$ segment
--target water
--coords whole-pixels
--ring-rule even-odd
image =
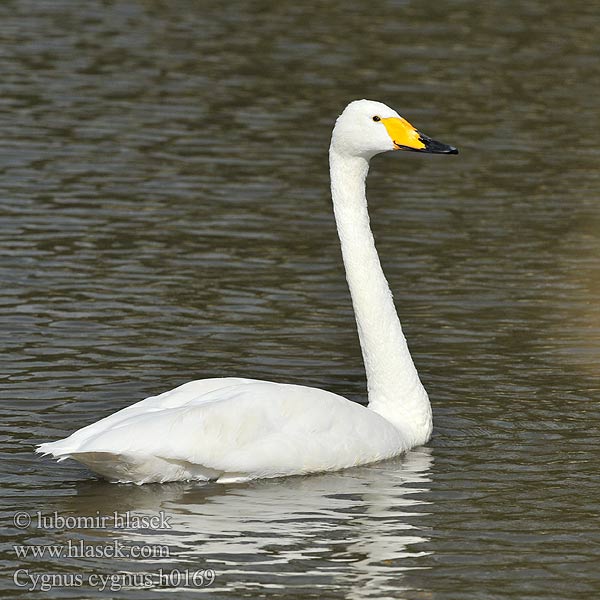
[[[174,587],[143,589],[138,581],[118,591],[120,574],[215,570],[211,586],[180,588],[182,597],[241,598],[570,599],[600,594],[598,512],[600,305],[597,104],[600,15],[592,2],[380,2],[62,2],[5,1],[0,7],[2,138],[1,273],[3,534],[1,593],[5,598],[171,598]],[[376,158],[369,181],[370,206],[377,243],[419,371],[432,400],[436,430],[430,444],[393,461],[340,473],[230,486],[179,484],[139,487],[108,485],[72,462],[56,464],[32,454],[35,443],[57,439],[132,402],[197,377],[240,375],[319,386],[364,403],[364,374],[330,206],[326,152],[333,119],[349,100],[362,97],[384,100],[430,136],[460,147],[459,157],[405,155]],[[168,556],[144,558],[17,556],[12,544],[65,545],[70,539],[101,548],[110,543],[167,547]],[[36,512],[46,515],[168,515],[171,529],[50,529],[35,525]],[[27,575],[58,574],[50,591],[33,590]],[[11,523],[17,509],[35,516],[32,526],[18,531]],[[102,592],[88,577],[114,574],[116,579]],[[85,578],[80,587],[63,586],[69,573]]]

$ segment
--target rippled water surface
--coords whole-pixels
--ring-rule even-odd
[[[599,476],[600,240],[598,110],[600,15],[593,1],[320,2],[7,1],[0,4],[1,77],[0,336],[2,341],[1,500],[4,510],[1,597],[138,598],[206,595],[216,598],[580,599],[600,595]],[[375,158],[369,182],[370,209],[378,246],[419,372],[432,400],[436,430],[430,444],[396,460],[339,473],[230,486],[181,484],[136,487],[106,484],[73,462],[56,463],[33,455],[34,444],[63,436],[130,403],[197,377],[237,375],[318,386],[365,403],[364,373],[329,200],[327,148],[333,120],[348,101],[362,96],[386,101],[431,136],[460,147],[459,157],[398,155]],[[37,514],[75,516],[125,514],[169,517],[170,529],[52,528],[35,522]],[[164,555],[141,558],[97,556],[18,557],[13,544],[45,546],[81,542],[100,549],[116,541],[130,546],[167,548]],[[118,578],[103,591],[89,584],[89,576],[215,570],[211,586],[143,587],[133,580],[117,591]],[[18,529],[11,524],[16,510],[35,516],[31,526]],[[26,578],[46,573],[56,575],[48,592]],[[84,577],[82,586],[68,587],[68,574]]]

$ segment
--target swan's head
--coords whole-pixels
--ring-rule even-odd
[[[395,111],[382,103],[363,99],[351,102],[344,110],[337,120],[332,134],[331,149],[341,155],[362,157],[368,160],[377,154],[388,151],[399,150],[422,152],[426,153],[457,154],[458,150],[452,146],[435,141],[421,133]]]

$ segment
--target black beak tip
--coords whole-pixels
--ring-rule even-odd
[[[422,134],[421,133],[419,140],[425,145],[425,149],[421,150],[427,153],[450,154],[458,154],[458,148],[437,141]]]

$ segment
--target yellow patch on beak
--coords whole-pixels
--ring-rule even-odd
[[[424,142],[420,139],[421,135],[409,122],[402,118],[391,117],[389,118],[382,118],[381,121],[384,125],[390,137],[394,144],[396,150],[404,149],[423,150],[426,146]]]

